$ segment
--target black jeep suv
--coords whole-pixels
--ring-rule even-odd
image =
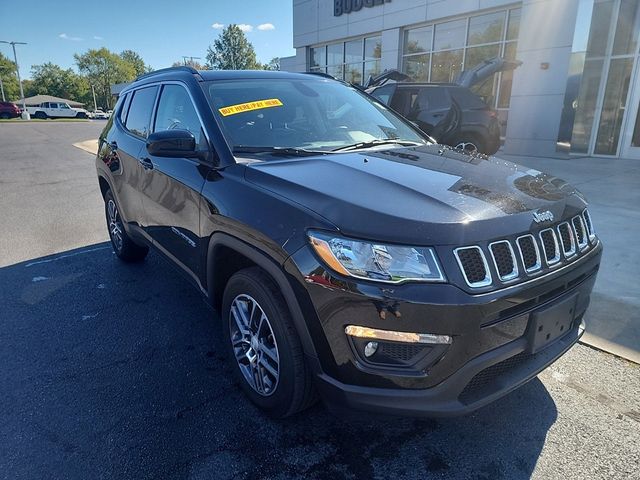
[[[220,314],[228,356],[245,392],[254,403],[276,417],[288,416],[310,405],[318,394],[330,405],[415,415],[453,415],[471,411],[522,385],[568,350],[583,334],[585,313],[603,251],[581,194],[560,179],[497,159],[465,154],[427,141],[418,129],[358,89],[320,76],[274,72],[197,71],[183,66],[142,76],[123,91],[99,141],[97,171],[114,252],[124,261],[141,261],[151,246],[181,268]]]

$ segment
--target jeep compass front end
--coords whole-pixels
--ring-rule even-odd
[[[183,66],[142,76],[124,91],[100,139],[97,166],[113,248],[122,261],[141,261],[151,246],[181,268],[219,312],[231,367],[250,400],[270,414],[281,418],[306,408],[318,395],[330,405],[407,415],[455,415],[472,411],[525,383],[567,351],[583,335],[585,314],[603,251],[583,196],[563,180],[497,158],[474,155],[431,143],[419,130],[380,103],[352,86],[321,76],[278,72],[199,72]]]

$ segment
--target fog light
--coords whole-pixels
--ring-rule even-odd
[[[364,352],[365,357],[370,357],[377,351],[378,347],[378,343],[376,342],[369,342],[365,345]]]

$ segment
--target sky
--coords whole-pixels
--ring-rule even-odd
[[[186,56],[203,57],[199,62],[204,63],[207,48],[221,32],[223,27],[232,23],[239,24],[255,48],[259,62],[267,63],[272,57],[285,57],[295,54],[292,44],[292,0],[286,0],[83,0],[0,0],[0,40],[28,42],[17,47],[21,78],[29,78],[32,65],[52,62],[64,68],[75,67],[73,54],[103,47],[118,53],[126,49],[136,50],[153,69],[167,67]],[[13,60],[11,45],[0,44],[0,52]]]

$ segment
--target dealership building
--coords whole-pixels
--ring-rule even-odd
[[[571,155],[640,158],[640,64],[639,60],[640,0],[522,0],[517,2],[501,0],[293,0],[293,41],[297,55],[280,60],[282,70],[324,72],[353,83],[365,83],[370,76],[388,69],[399,69],[419,81],[452,83],[461,70],[468,70],[488,59],[498,56],[523,61],[515,71],[499,72],[473,89],[498,111],[505,141],[504,152],[557,157],[559,151]]]

